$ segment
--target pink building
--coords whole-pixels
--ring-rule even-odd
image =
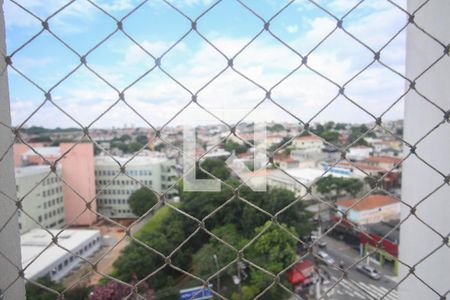
[[[90,210],[86,209],[86,205],[85,201],[90,202],[95,196],[94,152],[92,143],[79,143],[66,154],[60,161],[62,168],[62,175],[65,182],[64,191],[65,223],[75,226],[88,226],[92,224],[96,221],[96,216],[95,212],[97,211],[96,200],[91,203]],[[61,143],[59,147],[46,147],[42,144],[38,143],[30,144],[40,155],[35,154],[26,144],[14,144],[13,148],[15,167],[30,165],[38,165],[45,164],[46,161],[53,162],[72,147],[75,143]]]
[[[67,184],[64,189],[65,223],[77,226],[84,226],[93,224],[96,220],[97,205],[95,200],[91,203],[90,210],[86,209],[86,205],[85,201],[90,201],[95,198],[96,193],[95,184],[94,159],[94,151],[92,143],[79,143],[61,160],[63,177]],[[61,153],[64,153],[72,147],[74,143],[61,143],[60,147]]]
[[[31,150],[29,146],[26,145],[21,143],[15,143],[13,146],[13,151],[14,163],[15,167],[20,167],[24,165],[24,160],[26,160],[27,159],[22,156],[26,153]],[[31,147],[36,148],[42,147],[45,145],[42,143],[28,143]]]

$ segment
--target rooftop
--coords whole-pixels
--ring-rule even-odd
[[[390,196],[384,195],[370,195],[370,196],[363,198],[360,202],[359,199],[341,200],[336,203],[338,206],[345,207],[350,207],[356,203],[356,205],[351,208],[353,210],[360,211],[369,210],[380,207],[397,203],[400,202],[395,198]]]
[[[310,140],[317,140],[317,141],[321,140],[320,138],[314,135],[309,135],[305,136],[301,136],[294,138],[297,140],[301,140],[299,141],[305,140],[303,141]]]
[[[134,157],[130,156],[115,156],[101,155],[103,156],[98,156],[94,157],[96,166],[109,166],[118,162],[122,165],[126,163],[129,166],[144,165],[161,163],[167,160],[167,158],[162,156],[149,156],[151,155],[141,156],[139,155]]]
[[[370,233],[374,234],[380,237],[382,237],[386,236],[386,240],[387,239],[393,242],[397,242],[398,243],[400,236],[400,230],[399,226],[397,226],[400,221],[398,220],[394,220],[390,222],[381,222],[373,224],[364,225],[365,230]]]
[[[315,180],[323,175],[324,171],[320,169],[314,168],[290,168],[283,171],[279,170],[275,170],[270,173],[269,176],[270,177],[290,182],[294,180],[301,182],[303,184],[307,185],[311,184]],[[286,172],[287,174],[283,173]]]
[[[397,157],[385,156],[372,156],[365,159],[365,160],[369,162],[390,163],[395,164],[396,164],[400,163],[402,159]]]
[[[60,156],[60,147],[34,147],[33,149],[38,153],[43,156],[45,157],[48,156]],[[23,154],[23,156],[30,156],[37,155],[35,152],[30,149],[28,151]]]
[[[51,169],[49,165],[32,165],[34,166],[16,167],[15,170],[15,176],[16,178],[33,175],[38,174],[45,174],[49,173]],[[58,169],[62,168],[60,167],[62,166],[58,165]]]
[[[360,169],[366,171],[377,171],[382,172],[387,171],[383,168],[382,168],[366,164],[362,163],[351,163],[347,161],[343,161],[341,162],[340,162],[335,166],[339,167],[352,168],[352,167]]]
[[[57,246],[52,244],[46,249],[45,249],[52,241],[52,237],[45,229],[34,229],[20,236],[21,244],[22,267],[25,268],[33,259],[37,258],[25,271],[25,276],[28,278],[33,278],[37,275],[44,269],[52,265],[68,254],[68,252]],[[76,248],[78,247],[86,241],[100,235],[99,230],[77,229],[67,229],[58,237],[58,244],[72,252],[76,252]],[[55,229],[53,230],[49,230],[53,235],[57,235],[60,230]]]

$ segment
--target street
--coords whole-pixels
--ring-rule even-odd
[[[396,285],[393,274],[388,270],[380,267],[371,262],[371,266],[376,268],[382,276],[379,280],[374,280],[356,270],[356,266],[349,270],[347,278],[342,278],[342,272],[331,266],[322,265],[324,269],[330,273],[330,280],[324,282],[321,289],[324,293],[329,289],[326,299],[340,300],[351,299],[380,299],[397,300],[397,289],[390,290]],[[345,268],[360,259],[358,251],[342,242],[327,236],[322,238],[327,242],[327,246],[323,250],[329,254],[338,264],[343,260]],[[359,264],[364,264],[367,262],[363,261]]]

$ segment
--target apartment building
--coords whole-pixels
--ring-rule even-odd
[[[23,211],[18,211],[19,217],[19,224],[20,232],[23,233],[35,228],[40,228],[40,226],[45,228],[58,228],[63,226],[65,213],[64,209],[63,188],[63,183],[60,178],[62,172],[61,168],[57,168],[57,176],[52,172],[49,176],[50,168],[48,165],[39,165],[35,166],[19,167],[15,169],[17,196],[19,200],[23,198],[22,205]],[[35,222],[39,222],[39,225]]]
[[[85,210],[87,201],[94,199],[95,195],[94,156],[93,144],[89,142],[75,143],[62,143],[57,147],[50,147],[41,143],[29,144],[33,150],[24,144],[16,143],[13,147],[15,167],[24,167],[32,165],[44,165],[49,162],[52,163],[62,157],[58,163],[62,168],[62,176],[67,184],[63,184],[65,222],[77,226],[88,226],[93,224],[96,220],[96,206],[95,202],[91,204],[90,210]],[[46,165],[45,169],[50,169]]]
[[[145,186],[159,193],[168,190],[174,181],[175,172],[174,168],[175,162],[166,158],[164,155],[147,152],[134,158],[126,164],[126,175],[120,173],[120,168],[117,162],[123,165],[132,157],[121,157],[99,156],[95,157],[95,170],[97,194],[97,206],[99,213],[111,218],[135,218],[128,204],[128,199],[133,192],[143,186]],[[170,200],[177,192],[173,189],[168,192],[167,196]]]

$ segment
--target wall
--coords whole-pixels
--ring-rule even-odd
[[[20,246],[18,221],[16,217],[10,218],[15,212],[14,201],[16,197],[13,156],[12,149],[13,137],[10,129],[0,124],[0,190],[5,194],[0,194],[0,252],[4,255],[0,255],[0,268],[1,272],[0,281],[0,289],[4,290],[9,287],[4,296],[5,300],[14,299],[25,299],[25,290],[23,280],[16,280],[18,276],[18,271],[14,265],[21,266],[21,261]],[[4,57],[6,53],[4,20],[3,15],[3,0],[0,0],[0,119],[3,124],[7,126],[11,126],[11,121],[9,101],[9,92],[8,81]]]
[[[91,211],[87,210],[83,212],[86,206],[84,201],[90,201],[94,199],[95,195],[94,155],[92,143],[80,143],[70,150],[70,151],[61,161],[63,172],[63,179],[68,183],[64,187],[65,222],[77,226],[84,226],[93,224],[97,218],[95,213],[97,209],[97,205],[95,199],[91,204]],[[73,143],[60,143],[61,156],[72,147]],[[74,189],[77,193],[73,192]]]
[[[413,216],[402,224],[400,231],[400,244],[399,255],[400,261],[408,265],[413,266],[443,244],[443,239]],[[415,205],[444,182],[444,178],[413,155],[403,163],[402,190],[402,200],[411,205]],[[406,95],[405,104],[404,136],[405,140],[414,144],[443,119],[444,113],[435,108],[412,90]],[[408,26],[407,37],[406,74],[407,78],[415,78],[443,54],[444,48],[435,42],[414,26]],[[419,79],[415,82],[417,89],[438,105],[446,110],[450,110],[450,58],[446,56]],[[417,152],[423,159],[446,175],[450,174],[450,124],[446,122],[416,146]],[[415,274],[442,295],[447,292],[450,286],[450,254],[448,246],[443,246],[415,267]],[[417,207],[417,215],[432,228],[443,235],[448,235],[450,226],[450,185],[445,185]],[[428,2],[415,17],[415,21],[439,40],[447,45],[450,41],[450,2],[437,0]],[[399,287],[399,300],[405,300],[440,299],[435,293],[414,276],[410,275]],[[421,0],[408,0],[408,11],[413,12],[423,1]],[[400,279],[408,275],[409,267],[400,264]],[[408,217],[410,210],[403,205],[402,218]],[[405,153],[410,152],[406,146]]]

